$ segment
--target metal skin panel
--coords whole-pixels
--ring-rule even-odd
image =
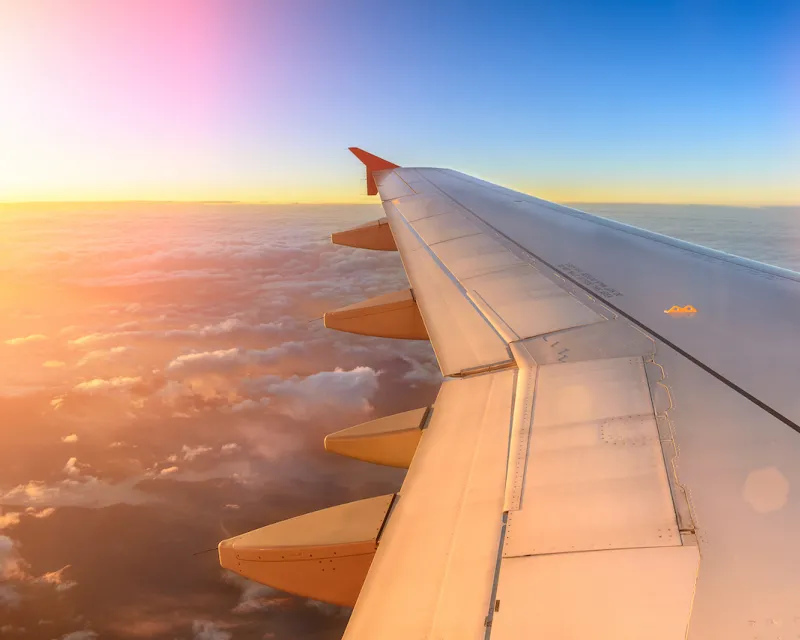
[[[532,425],[528,446],[521,505],[509,513],[503,557],[606,549],[679,545],[681,541],[643,364],[640,358],[620,358],[538,366]]]
[[[477,235],[481,233],[481,229],[457,211],[418,220],[411,224],[424,243],[429,246],[442,242],[458,238]]]
[[[662,640],[684,640],[690,612],[699,556],[695,546],[646,549],[615,550],[581,553],[567,553],[504,559],[500,571],[496,611],[493,616],[491,640],[517,640],[529,638],[555,639]],[[708,640],[727,637],[712,634]]]
[[[463,371],[505,363],[510,363],[511,359],[503,339],[464,294],[462,289],[441,267],[434,257],[410,228],[392,203],[384,203],[406,272],[413,287],[419,307],[441,370],[444,375],[456,375]]]
[[[430,194],[416,195],[412,197],[406,197],[393,200],[392,203],[407,221],[413,222],[435,216],[439,216],[459,211],[460,209],[456,204],[449,200],[443,199],[438,191],[434,194]]]
[[[617,319],[566,330],[530,339],[524,342],[526,348],[536,362],[540,364],[549,364],[611,358],[615,357],[634,356],[649,358],[655,353],[656,345],[654,340],[626,320]]]
[[[325,438],[324,445],[327,451],[372,463],[402,468],[409,468],[422,434],[422,426],[431,408],[425,407],[374,420],[330,434]]]
[[[462,282],[470,293],[476,292],[485,303],[522,339],[569,328],[604,321],[601,317],[544,276],[536,269],[530,265],[521,265],[516,267],[466,279]]]
[[[643,365],[640,358],[623,358],[551,365],[540,368],[538,394],[534,417],[534,426],[543,428],[610,418],[639,415],[652,415],[653,411]]]
[[[382,199],[387,200],[413,195],[415,193],[407,183],[396,173],[391,171],[380,171],[373,174]]]
[[[386,495],[336,506],[276,523],[220,542],[218,546],[220,565],[252,580],[295,594],[345,606],[353,606],[368,570],[377,546],[377,539],[395,495]]]
[[[340,245],[373,250],[388,251],[396,251],[397,249],[387,220],[383,218],[345,231],[336,232],[331,234],[331,243]]]
[[[496,241],[484,234],[479,234],[455,239],[438,243],[435,249],[436,255],[453,275],[462,282],[469,278],[486,274],[522,264],[521,260]]]
[[[325,327],[350,333],[380,337],[400,339],[427,340],[428,335],[416,302],[410,290],[400,291],[382,295],[333,311],[325,313],[323,317]]]
[[[443,382],[433,413],[382,536],[379,548],[344,636],[345,640],[424,640],[442,638],[484,640],[486,629],[484,622],[490,607],[502,525],[502,510],[512,397],[515,371],[509,370]]]

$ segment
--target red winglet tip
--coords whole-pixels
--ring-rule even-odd
[[[356,147],[349,147],[349,150],[371,171],[375,171],[393,169],[400,166]]]
[[[384,159],[369,153],[357,147],[349,147],[349,150],[364,164],[366,169],[367,189],[368,195],[375,195],[379,192],[373,174],[374,171],[390,170],[399,167],[399,166]]]

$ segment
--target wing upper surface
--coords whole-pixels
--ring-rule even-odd
[[[800,553],[795,549],[800,526],[800,396],[794,389],[800,373],[796,335],[800,313],[800,275],[737,258],[578,212],[444,169],[396,168],[375,172],[375,180],[417,302],[443,373],[456,379],[446,380],[385,530],[350,623],[346,638],[596,638],[800,638]]]

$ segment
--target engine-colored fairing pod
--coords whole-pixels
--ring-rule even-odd
[[[424,407],[374,420],[330,434],[325,439],[325,450],[364,461],[393,467],[408,468],[417,449],[430,407]]]
[[[351,333],[380,337],[403,339],[428,340],[428,335],[416,302],[410,289],[382,295],[344,307],[334,311],[325,313],[323,318],[325,327]]]
[[[395,495],[391,494],[340,505],[285,520],[220,542],[218,548],[221,566],[247,578],[290,593],[342,606],[354,606],[377,548],[378,539]]]
[[[387,218],[382,218],[345,231],[336,232],[331,235],[331,240],[334,244],[372,250],[389,251],[398,251]]]

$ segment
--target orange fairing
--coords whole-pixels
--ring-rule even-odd
[[[334,244],[359,248],[384,251],[398,251],[387,218],[382,218],[348,230],[332,233],[331,240]]]
[[[295,594],[347,607],[354,606],[378,545],[378,539],[395,496],[391,494],[340,505],[285,520],[220,542],[218,548],[221,566],[249,579]]]
[[[399,339],[428,340],[428,334],[411,290],[406,289],[365,300],[324,314],[323,319],[325,327],[341,331],[363,335]]]
[[[373,463],[408,469],[421,439],[423,426],[430,411],[429,406],[413,410],[384,417],[330,434],[325,439],[325,450],[338,454]]]
[[[376,195],[378,192],[376,183],[373,174],[376,171],[391,170],[400,166],[376,156],[356,147],[350,147],[349,150],[366,166],[367,191],[368,195]]]

